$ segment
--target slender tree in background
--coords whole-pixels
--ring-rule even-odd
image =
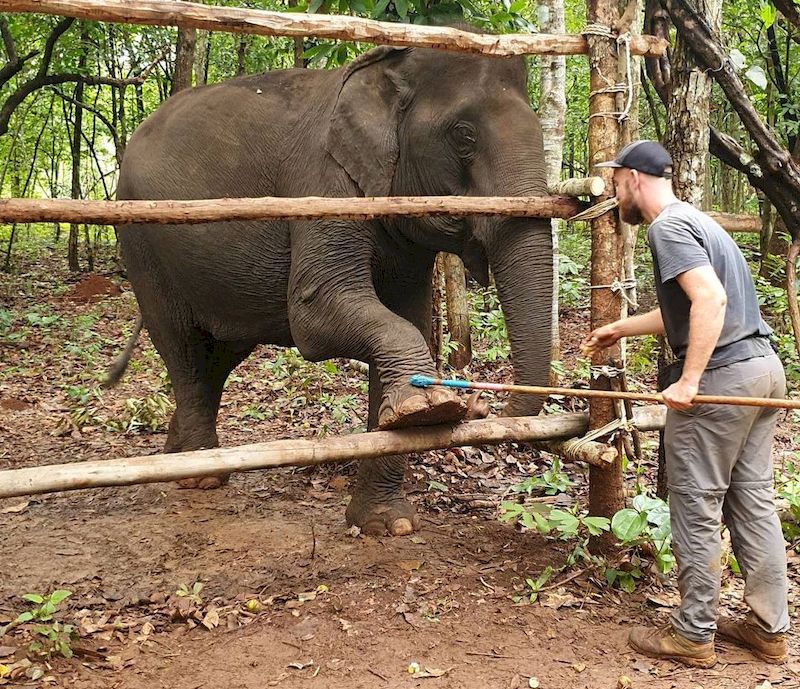
[[[74,113],[71,152],[72,167],[71,172],[71,198],[78,199],[82,198],[80,176],[81,162],[83,114],[84,80],[79,80],[75,86],[73,97],[74,105]],[[74,223],[70,225],[68,245],[68,266],[71,271],[76,272],[80,270],[78,255],[78,225]],[[80,41],[82,48],[79,59],[78,66],[79,73],[83,73],[86,67],[88,47],[88,30],[85,22],[81,27]]]
[[[667,110],[668,114],[664,144],[673,158],[673,187],[677,197],[698,207],[703,207],[709,138],[711,90],[713,79],[703,68],[699,68],[684,37],[679,34],[676,39],[671,62],[671,86]],[[714,31],[719,31],[722,5],[721,0],[696,0],[698,12],[703,16]]]
[[[566,78],[566,58],[562,56],[541,56],[541,78],[539,109],[539,115],[543,132],[546,174],[548,186],[553,187],[560,179],[563,160],[566,108],[565,84]],[[561,222],[553,218],[551,225],[553,248],[553,290],[551,324],[553,336],[551,352],[551,360],[555,361],[561,358],[559,330],[559,275],[558,256],[559,252],[558,233]],[[565,23],[564,0],[540,0],[537,8],[539,29],[543,33],[565,33]],[[556,370],[550,369],[550,381],[552,385],[558,384],[558,376]]]

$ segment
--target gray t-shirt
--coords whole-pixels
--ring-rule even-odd
[[[646,237],[652,253],[656,289],[668,340],[676,356],[680,359],[685,357],[688,341],[690,301],[675,277],[696,267],[711,265],[715,271],[726,292],[727,302],[723,327],[716,347],[706,368],[714,368],[755,357],[769,355],[773,352],[768,338],[772,331],[761,317],[753,281],[746,262],[738,247],[725,230],[708,216],[684,201],[667,205],[649,227]]]

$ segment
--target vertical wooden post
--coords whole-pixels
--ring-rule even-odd
[[[619,148],[620,136],[615,94],[612,88],[616,83],[619,68],[615,36],[599,34],[605,28],[610,29],[620,17],[616,0],[588,0],[587,40],[589,44],[590,86],[588,142],[590,166],[613,158]],[[605,214],[592,221],[591,285],[610,285],[621,277],[623,239],[616,212]],[[590,487],[589,514],[610,517],[625,505],[621,463],[622,452],[613,466],[600,470],[590,466]],[[616,321],[620,316],[620,295],[602,287],[591,291],[591,329]],[[611,400],[590,400],[590,429],[601,427],[615,419],[615,413]],[[610,361],[621,361],[619,344],[613,347],[593,353],[592,366],[606,365]],[[611,169],[601,168],[606,184],[606,192],[599,202],[615,194]],[[609,390],[611,386],[608,377],[593,377],[590,384],[591,388]],[[598,545],[602,548],[602,539]]]
[[[452,254],[441,254],[444,271],[447,319],[447,324],[451,343],[456,343],[456,348],[449,353],[448,362],[454,369],[462,369],[470,364],[472,359],[471,336],[469,314],[470,313],[467,295],[465,268],[459,256]]]

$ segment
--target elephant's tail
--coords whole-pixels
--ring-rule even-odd
[[[143,325],[143,319],[141,313],[138,316],[133,332],[128,341],[123,352],[114,361],[109,369],[105,379],[102,383],[102,387],[107,388],[114,387],[119,381],[123,375],[128,365]]]

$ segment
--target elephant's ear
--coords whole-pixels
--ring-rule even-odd
[[[399,151],[397,132],[400,114],[407,104],[410,96],[410,89],[398,71],[393,69],[407,50],[388,47],[380,47],[365,54],[354,61],[343,71],[342,85],[334,107],[326,142],[326,149],[345,170],[366,196],[389,196]]]

